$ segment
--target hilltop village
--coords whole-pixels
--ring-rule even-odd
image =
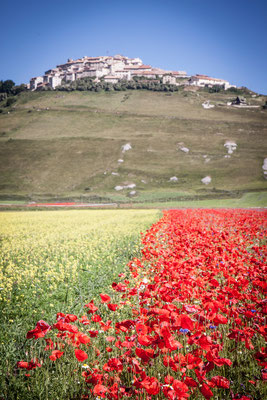
[[[203,75],[188,76],[186,71],[167,71],[159,68],[155,68],[149,65],[144,65],[140,58],[130,58],[120,55],[114,56],[85,57],[75,60],[69,59],[65,64],[61,64],[52,69],[46,71],[44,75],[35,77],[30,80],[30,90],[41,90],[46,88],[50,88],[54,89],[66,82],[72,82],[84,78],[92,78],[97,82],[104,80],[105,82],[115,84],[122,80],[130,81],[137,77],[156,80],[161,79],[163,84],[178,85],[189,85],[201,87],[218,85],[227,89],[233,86],[228,81]]]

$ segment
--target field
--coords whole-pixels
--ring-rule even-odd
[[[229,93],[208,93],[204,91],[192,92],[181,90],[175,93],[160,93],[145,91],[107,92],[103,93],[83,92],[42,92],[21,93],[12,109],[0,114],[0,199],[5,200],[47,201],[66,200],[97,202],[115,202],[119,204],[137,204],[161,202],[172,202],[219,199],[240,199],[245,193],[267,191],[267,185],[263,175],[262,165],[266,154],[265,140],[267,128],[266,109],[237,109],[226,106],[226,102],[236,97]],[[264,96],[253,97],[247,95],[248,102],[260,106],[266,101]],[[228,154],[225,141],[233,141],[238,145],[232,154]],[[202,104],[207,99],[217,107],[209,110],[203,109]],[[211,176],[211,183],[205,186],[200,180],[206,176]],[[132,148],[124,153],[121,147],[129,143]],[[116,192],[115,186],[127,187]],[[189,153],[182,152],[182,147],[189,148]],[[178,178],[176,182],[169,179],[174,176]],[[136,185],[131,189],[127,185]]]
[[[15,368],[17,359],[35,351],[35,345],[25,343],[26,332],[39,320],[44,319],[50,321],[54,319],[57,312],[63,310],[71,313],[80,312],[88,298],[97,296],[99,292],[106,290],[132,257],[139,256],[140,246],[140,232],[150,226],[158,217],[158,211],[141,210],[101,211],[73,211],[17,212],[0,213],[0,243],[1,247],[0,266],[0,302],[1,306],[0,321],[1,326],[0,343],[1,364],[0,369],[0,399],[52,399],[63,398],[51,391],[51,398],[38,387],[30,395],[27,389],[28,383],[16,374]],[[40,381],[49,392],[54,383],[49,379],[49,383]]]
[[[1,213],[2,271],[2,294],[1,349],[2,358],[0,399],[36,400],[127,399],[206,399],[261,400],[266,398],[266,351],[264,347],[266,306],[266,212],[261,210],[187,210],[166,210],[161,217],[157,211],[139,210],[35,212]],[[141,229],[144,233],[141,240],[138,233]]]

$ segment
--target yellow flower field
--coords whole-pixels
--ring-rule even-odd
[[[0,286],[0,300],[6,304],[23,300],[27,292],[33,297],[42,297],[43,293],[53,295],[59,288],[67,291],[70,285],[79,285],[80,274],[99,271],[105,267],[105,272],[117,272],[117,268],[122,269],[121,260],[122,254],[131,257],[133,253],[139,249],[139,232],[145,229],[156,219],[158,212],[151,210],[111,210],[71,210],[65,211],[13,212],[0,213],[1,239]]]

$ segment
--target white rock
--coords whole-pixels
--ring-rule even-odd
[[[237,144],[235,142],[231,141],[226,141],[224,145],[224,147],[226,147],[228,151],[228,154],[233,154],[233,153],[236,149],[237,148]]]
[[[214,108],[215,106],[210,104],[210,102],[209,101],[205,101],[202,105],[203,108],[206,109]]]
[[[142,183],[146,184],[148,183],[144,180],[141,180]]]
[[[168,180],[171,182],[177,182],[178,180],[179,179],[175,176],[172,177]]]
[[[134,196],[136,193],[136,191],[131,191],[129,194],[132,196]]]
[[[208,157],[207,155],[203,155],[203,157],[204,159]]]
[[[211,177],[209,176],[204,177],[202,180],[201,178],[201,182],[205,184],[206,185],[210,183],[211,181]]]
[[[118,159],[119,164],[120,163],[123,163],[125,161],[122,159]]]
[[[267,157],[266,159],[265,157],[264,162],[262,167],[265,178],[267,179]]]
[[[132,147],[130,143],[128,143],[122,146],[122,151],[123,153],[132,149]]]
[[[229,155],[226,155],[223,157],[228,159],[232,157]]]
[[[190,152],[189,151],[189,149],[185,147],[180,147],[180,150],[186,153]]]
[[[110,173],[115,176],[119,176],[119,173],[114,172]]]
[[[127,189],[132,189],[136,187],[136,184],[132,183],[132,184],[122,186],[120,185],[116,186],[114,189],[118,191],[120,190]]]

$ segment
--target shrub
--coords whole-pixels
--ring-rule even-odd
[[[8,107],[12,105],[16,102],[16,99],[13,97],[8,97],[6,101],[6,105],[4,106]]]

